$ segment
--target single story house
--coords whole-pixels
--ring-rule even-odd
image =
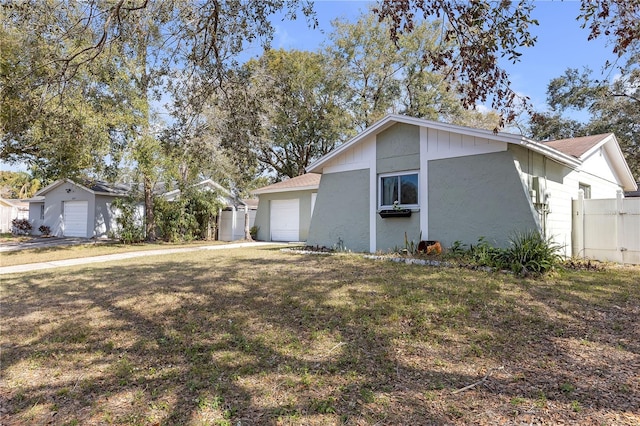
[[[106,238],[117,229],[115,218],[111,206],[116,198],[126,196],[130,190],[129,185],[113,185],[98,181],[81,184],[68,179],[60,179],[37,192],[34,197],[29,200],[29,219],[33,227],[32,233],[36,235],[40,234],[38,228],[42,225],[49,226],[52,235],[89,238]]]
[[[319,186],[321,175],[316,173],[309,173],[260,188],[252,192],[259,197],[259,202],[254,224],[258,228],[257,239],[265,241],[304,241],[308,239],[309,228]]]
[[[61,179],[38,191],[33,198],[29,199],[29,220],[33,226],[32,234],[38,235],[40,225],[50,226],[51,235],[90,238],[107,238],[117,231],[117,211],[111,207],[114,199],[129,195],[132,187],[127,184],[110,184],[98,181],[81,184],[68,179]],[[225,206],[219,217],[219,240],[230,241],[244,238],[244,210],[248,210],[251,217],[255,217],[255,207],[252,213],[246,203],[231,194],[228,190],[211,180],[207,179],[194,185],[202,189],[218,190],[221,194],[221,200]],[[165,191],[166,185],[160,183],[155,192],[171,201],[179,197],[180,190]],[[144,207],[141,202],[139,217],[144,218]]]
[[[12,232],[12,221],[15,219],[28,219],[29,204],[25,200],[17,199],[10,199],[0,198],[0,232],[4,233],[8,233]]]
[[[307,168],[308,173],[322,174],[307,235],[300,232],[299,237],[309,245],[330,247],[340,244],[349,250],[367,252],[385,251],[404,246],[405,234],[410,241],[437,240],[446,248],[457,242],[474,245],[482,237],[494,246],[507,246],[513,233],[537,229],[564,247],[564,254],[571,256],[572,201],[582,191],[588,198],[615,198],[618,191],[635,191],[637,186],[614,135],[609,134],[542,143],[517,135],[458,126],[398,115],[388,115],[352,139],[316,161]],[[292,187],[276,191],[273,185],[270,190],[262,191],[270,200],[301,199]],[[274,225],[264,216],[259,218],[261,226]],[[260,236],[273,238],[273,231],[269,228]],[[262,208],[262,196],[258,215],[271,207]],[[280,239],[292,239],[286,234]]]

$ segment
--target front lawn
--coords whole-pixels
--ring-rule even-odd
[[[170,243],[162,242],[131,244],[123,244],[111,241],[98,241],[87,243],[88,244],[68,245],[64,245],[14,251],[8,251],[0,253],[0,266],[10,266],[26,264],[97,256],[129,252],[190,247],[205,245],[212,245],[227,244],[226,242],[218,241],[194,241],[186,243]],[[33,237],[22,237],[29,239]]]
[[[600,271],[563,271],[539,280],[517,278],[508,274],[371,261],[356,255],[323,256],[283,253],[274,248],[177,254],[3,277],[0,286],[1,355],[0,424],[236,425],[511,424],[582,424],[639,425],[640,421],[640,268],[613,267]]]

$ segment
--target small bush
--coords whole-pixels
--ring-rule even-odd
[[[257,239],[257,235],[260,228],[259,227],[254,225],[250,229],[250,234],[253,240]]]
[[[561,248],[550,239],[546,239],[537,231],[529,231],[522,233],[516,233],[510,240],[510,247],[503,249],[494,247],[481,237],[476,245],[472,245],[468,247],[457,240],[448,251],[449,256],[464,259],[476,266],[484,266],[499,269],[507,269],[521,276],[544,274],[559,264],[562,259],[557,251]]]
[[[15,235],[29,235],[32,229],[32,226],[28,219],[13,219],[11,223],[12,223],[12,233]]]
[[[41,234],[45,236],[50,236],[51,234],[51,229],[49,226],[45,225],[41,225],[38,229]]]
[[[139,210],[137,200],[131,196],[124,198],[119,198],[113,201],[112,207],[116,216],[116,220],[118,227],[117,231],[115,234],[119,239],[122,242],[126,244],[138,243],[144,240],[144,236],[143,219]]]
[[[550,238],[544,238],[538,231],[529,231],[524,233],[518,233],[510,239],[511,246],[505,250],[505,254],[504,258],[513,272],[519,275],[539,274],[543,274],[552,269],[562,260],[558,252],[561,247],[553,242]]]
[[[470,245],[469,251],[473,263],[479,266],[486,266],[501,269],[505,268],[509,262],[505,258],[505,254],[504,250],[492,246],[482,237],[480,237],[477,245]]]

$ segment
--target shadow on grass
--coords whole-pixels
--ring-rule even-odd
[[[625,281],[606,289],[610,303],[575,282],[541,283],[476,272],[430,268],[367,261],[351,256],[317,256],[285,255],[270,248],[246,252],[173,255],[170,261],[144,260],[12,277],[3,281],[2,323],[8,324],[2,351],[3,378],[13,384],[3,404],[17,422],[41,416],[32,407],[41,406],[44,412],[57,412],[58,421],[183,424],[205,422],[261,424],[342,422],[356,424],[444,424],[473,422],[479,418],[478,405],[490,403],[517,416],[512,400],[519,398],[539,402],[541,410],[549,400],[574,409],[564,414],[566,420],[579,420],[586,407],[633,413],[638,390],[611,363],[620,359],[603,357],[586,370],[563,345],[563,339],[584,340],[585,330],[591,330],[593,346],[613,345],[630,331],[638,304],[620,307],[621,329],[611,329],[608,316],[585,318],[585,312],[607,309],[624,299],[629,290]],[[473,400],[449,392],[479,380],[491,367],[506,366],[505,371],[473,390]],[[637,342],[617,349],[617,356],[638,362]],[[583,383],[591,384],[601,378],[602,386],[585,389]],[[604,384],[605,377],[614,378],[614,383]]]

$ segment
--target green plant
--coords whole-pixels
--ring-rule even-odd
[[[47,236],[51,235],[51,229],[50,227],[45,225],[41,225],[38,229],[39,231],[42,235]]]
[[[418,251],[419,244],[412,240],[410,241],[409,242],[407,233],[405,231],[404,236],[404,248],[402,251],[403,253],[413,255],[417,255]],[[422,232],[420,232],[418,240],[419,242],[422,238]]]
[[[448,250],[449,254],[453,256],[462,256],[467,253],[468,250],[467,245],[458,240],[456,240]]]
[[[312,399],[310,410],[322,414],[332,414],[336,412],[336,410],[334,406],[335,402],[335,397],[329,397],[325,399]]]
[[[469,252],[473,262],[479,266],[486,266],[500,269],[506,267],[506,261],[504,257],[504,250],[492,246],[485,240],[485,236],[478,239],[478,244],[474,245],[470,245]]]
[[[505,250],[504,255],[504,259],[507,264],[514,273],[525,276],[531,274],[543,274],[553,268],[562,260],[558,253],[560,246],[556,244],[549,238],[545,238],[537,231],[528,231],[523,233],[516,233],[510,240],[510,247]]]
[[[259,231],[260,227],[253,225],[250,229],[250,234],[252,238],[253,239],[257,239],[257,235]]]
[[[112,209],[116,218],[116,222],[118,226],[115,236],[122,242],[126,244],[141,242],[144,238],[144,229],[142,213],[136,198],[132,196],[116,199],[112,204]]]
[[[156,223],[160,234],[166,241],[189,241],[200,238],[207,238],[213,222],[213,218],[217,215],[219,210],[222,206],[217,193],[213,191],[206,191],[188,187],[181,190],[180,197],[174,200],[169,201],[162,197],[157,197],[154,201],[156,216]]]

